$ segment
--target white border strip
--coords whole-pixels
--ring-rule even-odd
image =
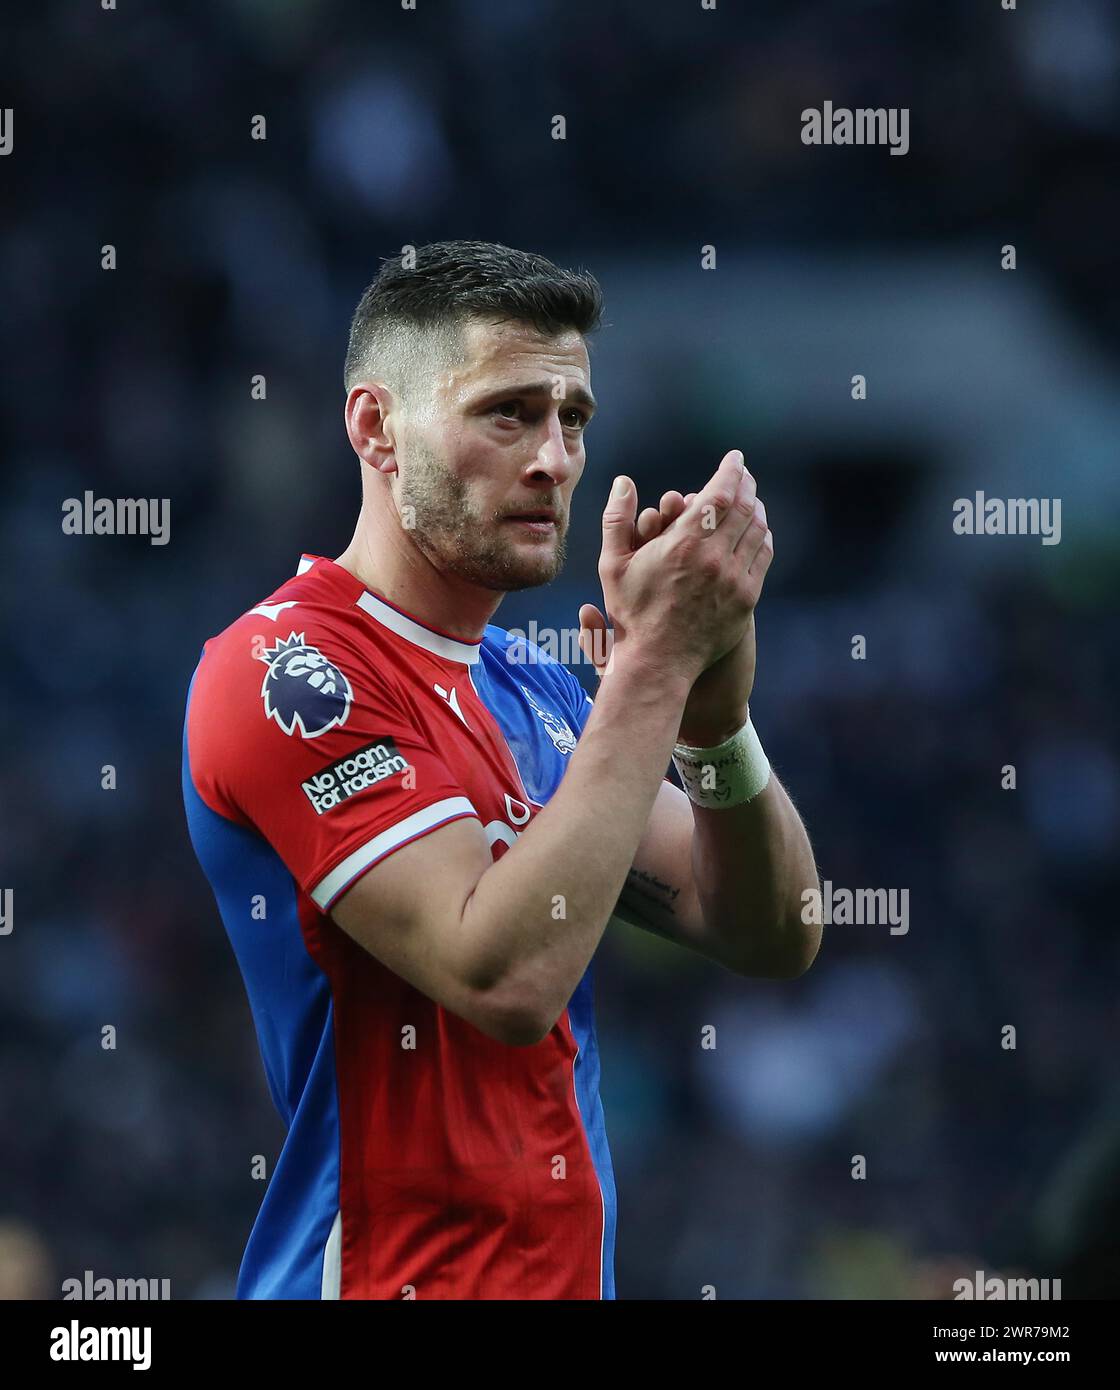
[[[361,594],[356,601],[357,605],[382,625],[406,640],[442,658],[469,665],[479,663],[481,644],[466,643],[434,633],[404,615],[366,591]]]
[[[573,1100],[585,1142],[589,1161],[600,1193],[602,1219],[600,1249],[599,1298],[604,1299],[605,1271],[606,1204],[603,1186],[599,1173],[587,1120],[580,1105],[576,1075],[576,1067],[582,1056],[583,1050],[575,1036],[569,1007],[565,1009],[569,1032],[576,1043],[576,1053],[572,1063],[571,1079]]]
[[[316,905],[324,912],[332,901],[362,872],[403,844],[451,819],[462,816],[479,816],[473,805],[466,797],[451,797],[429,805],[379,834],[349,855],[319,882],[309,895]]]
[[[321,1286],[321,1300],[340,1300],[341,1272],[341,1242],[342,1236],[340,1208],[336,1213],[325,1248]]]

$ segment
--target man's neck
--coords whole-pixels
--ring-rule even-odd
[[[423,552],[402,534],[387,535],[368,525],[363,512],[348,548],[334,561],[376,595],[384,598],[428,627],[464,641],[478,641],[504,597],[502,592],[485,589],[437,569]]]

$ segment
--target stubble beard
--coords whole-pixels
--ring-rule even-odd
[[[449,470],[437,456],[425,450],[400,479],[398,507],[411,524],[405,532],[436,567],[481,587],[505,593],[549,584],[563,568],[566,552],[566,531],[558,528],[556,544],[547,550],[543,544],[535,555],[515,543],[499,514],[483,515],[472,509],[465,482]]]

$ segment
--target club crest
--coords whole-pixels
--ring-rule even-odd
[[[528,702],[541,720],[552,742],[561,753],[568,754],[576,748],[577,740],[568,723],[559,716],[541,706],[527,687],[522,683],[521,688]]]

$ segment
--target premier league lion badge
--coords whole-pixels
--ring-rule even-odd
[[[346,676],[315,647],[307,643],[304,634],[293,633],[262,652],[260,659],[269,664],[261,689],[266,717],[275,720],[288,736],[298,732],[303,738],[314,738],[346,722],[353,697],[352,688]]]

